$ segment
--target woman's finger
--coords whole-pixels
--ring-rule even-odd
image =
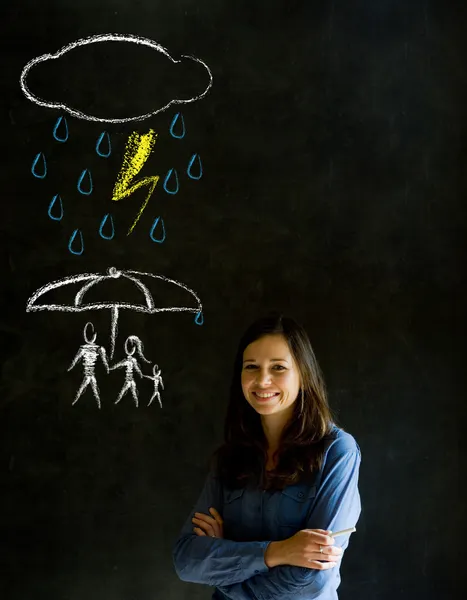
[[[212,534],[213,533],[218,537],[222,537],[223,533],[222,524],[218,522],[215,518],[209,516],[202,513],[195,513],[196,517],[193,520],[193,522],[197,522],[198,525],[202,523],[208,527],[208,533]],[[206,530],[206,527],[203,528]]]
[[[324,533],[320,533],[321,530],[314,530],[308,529],[303,531],[307,531],[312,537],[314,543],[319,544],[323,546],[327,546],[335,544],[335,539],[333,537],[326,534],[326,529]]]
[[[211,519],[204,518],[204,519],[196,517],[192,519],[192,522],[206,530],[206,528],[208,528],[212,530],[219,527],[219,526],[215,520],[211,518]]]
[[[206,532],[205,534],[199,527],[194,527],[193,530],[198,536],[206,536]]]
[[[201,513],[195,513],[195,518],[204,521],[209,524],[213,525],[216,523],[216,519],[209,515],[208,515]]]
[[[321,562],[314,560],[313,560],[309,562],[308,567],[308,568],[312,568],[320,570],[325,570],[330,569],[336,566],[338,564],[335,562]]]
[[[217,522],[221,525],[223,525],[223,520],[221,516],[218,512],[214,507],[211,507],[209,510],[214,517]]]
[[[223,522],[220,515],[216,510],[217,518],[201,513],[195,513],[195,517],[192,518],[192,522],[202,528],[207,534],[207,535],[216,537],[223,538]]]
[[[223,538],[224,536],[221,526],[217,522],[213,520],[213,523],[208,523],[200,519],[193,518],[192,521],[194,523],[208,535],[211,537],[216,537]]]
[[[341,547],[339,546],[327,546],[323,551],[324,554],[332,557],[332,560],[338,560],[342,558],[342,556],[343,552]]]
[[[194,523],[205,531],[209,531],[213,530],[213,524],[202,519],[194,518],[192,520],[193,524]]]

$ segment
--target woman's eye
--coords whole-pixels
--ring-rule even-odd
[[[256,368],[256,365],[251,364],[247,364],[249,365],[244,366],[244,370],[251,370]]]
[[[274,370],[281,371],[285,370],[285,367],[281,365],[275,365],[274,368]]]

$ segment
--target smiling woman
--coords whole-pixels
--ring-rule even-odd
[[[241,376],[242,388],[245,398],[255,411],[261,416],[262,426],[268,441],[266,471],[272,470],[276,465],[276,460],[280,434],[286,422],[290,420],[293,414],[294,404],[299,394],[301,386],[299,368],[291,353],[287,342],[282,334],[269,334],[248,345],[244,353],[243,367]]]
[[[301,599],[336,600],[340,582],[339,565],[351,533],[339,537],[337,546],[331,532],[355,526],[361,511],[358,478],[361,457],[360,448],[353,437],[335,424],[330,410],[320,369],[305,330],[292,319],[280,316],[261,319],[252,324],[241,339],[236,357],[224,432],[225,441],[214,454],[210,472],[193,512],[187,519],[172,553],[176,570],[181,580],[217,586],[212,599],[248,600]]]

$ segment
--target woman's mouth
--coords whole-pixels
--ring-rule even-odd
[[[280,392],[253,392],[253,394],[255,398],[258,402],[266,402],[278,396]]]

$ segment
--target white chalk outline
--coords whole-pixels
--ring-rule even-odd
[[[88,322],[84,327],[83,334],[85,343],[81,345],[68,369],[69,372],[74,368],[81,358],[83,365],[83,380],[75,396],[72,406],[77,402],[90,384],[99,409],[101,408],[100,396],[95,371],[95,367],[99,357],[109,374],[109,366],[107,360],[105,348],[96,344],[97,334],[92,323]],[[88,327],[92,326],[92,337],[88,337]]]
[[[90,121],[106,123],[121,123],[138,121],[142,121],[163,111],[173,104],[180,104],[194,102],[204,97],[208,92],[212,85],[213,79],[212,73],[206,63],[200,59],[190,55],[182,55],[180,60],[174,59],[163,46],[150,39],[130,34],[111,34],[101,34],[79,39],[61,48],[54,54],[44,54],[29,61],[23,68],[20,79],[20,85],[23,92],[28,99],[40,106],[61,109],[78,118]],[[201,94],[195,97],[184,100],[176,99],[171,101],[161,108],[143,115],[131,117],[115,119],[102,118],[89,115],[60,102],[48,102],[31,93],[26,83],[26,79],[29,72],[36,64],[50,60],[55,60],[74,48],[91,44],[110,41],[135,43],[149,47],[163,54],[175,64],[181,62],[181,59],[190,59],[200,64],[205,67],[209,75],[210,81],[205,91]]]
[[[160,394],[159,389],[159,384],[163,390],[165,389],[161,373],[163,372],[159,368],[158,364],[153,364],[153,375],[148,375],[144,374],[143,377],[152,380],[154,385],[153,394],[148,404],[149,407],[157,396],[160,407],[162,408],[162,403]]]
[[[67,277],[47,284],[38,289],[28,300],[26,306],[26,312],[47,311],[74,312],[82,312],[90,310],[111,309],[111,348],[110,357],[113,357],[118,329],[119,310],[128,309],[143,313],[152,314],[160,312],[181,312],[202,313],[202,304],[196,293],[187,286],[176,280],[160,275],[130,270],[118,270],[114,267],[109,267],[107,275],[96,273],[92,274],[86,273]],[[110,303],[106,302],[97,302],[90,304],[82,304],[84,296],[91,287],[105,280],[114,279],[124,277],[134,282],[142,292],[146,301],[146,306],[121,302]],[[190,293],[197,300],[198,308],[186,307],[173,307],[157,308],[149,289],[136,277],[145,276],[161,280],[175,285]],[[48,304],[35,304],[36,300],[46,293],[54,289],[81,282],[88,282],[76,293],[73,305]]]
[[[141,359],[147,363],[151,362],[143,355],[143,345],[139,337],[133,335],[128,337],[125,343],[125,348],[126,358],[110,367],[110,370],[125,368],[125,380],[120,392],[114,404],[118,404],[126,393],[130,391],[137,408],[138,406],[138,392],[134,378],[134,371],[142,378],[146,376],[142,372],[138,362],[133,356],[136,350]],[[132,342],[133,348],[129,347]]]

